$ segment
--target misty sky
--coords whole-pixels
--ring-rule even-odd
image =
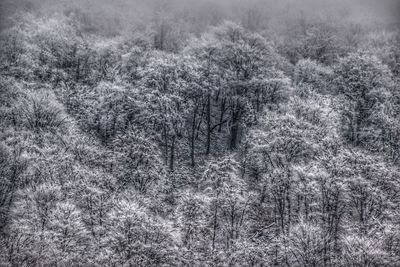
[[[279,0],[185,0],[5,0],[1,1],[2,17],[3,20],[13,13],[17,10],[36,10],[39,12],[54,12],[58,11],[62,12],[67,9],[75,8],[84,12],[95,14],[108,19],[116,18],[120,20],[124,26],[140,21],[145,21],[152,18],[155,13],[163,13],[172,15],[185,13],[192,19],[200,18],[206,16],[213,16],[221,19],[240,20],[247,10],[253,9],[262,14],[263,18],[270,22],[283,19],[292,18],[300,15],[308,17],[328,17],[333,19],[338,18],[342,20],[345,16],[347,20],[360,23],[390,22],[391,23],[398,20],[400,13],[400,0]],[[204,20],[211,20],[209,17]]]

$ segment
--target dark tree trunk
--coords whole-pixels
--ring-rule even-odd
[[[163,132],[164,130],[163,136],[164,134],[164,140],[165,156],[165,165],[169,164],[168,163],[168,136],[166,127],[164,125]]]
[[[218,208],[217,204],[216,204],[214,212],[213,228],[212,241],[212,250],[214,253],[215,247],[216,234],[217,228],[217,213]]]
[[[236,102],[236,106],[233,107],[232,114],[232,118],[230,132],[230,142],[229,146],[230,150],[233,150],[237,148],[237,143],[239,128],[239,124],[241,109],[238,102],[237,104]]]
[[[211,130],[212,132],[211,125],[211,97],[210,93],[208,93],[207,98],[207,109],[206,113],[207,121],[207,132],[206,149],[206,155],[208,155],[210,154],[211,136]]]
[[[81,66],[79,65],[81,65],[80,58],[78,58],[76,66],[75,76],[75,80],[77,83],[80,79],[80,70]]]
[[[230,145],[229,147],[231,151],[232,150],[236,149],[237,145],[238,128],[238,124],[237,121],[234,121],[232,124],[231,128]]]
[[[222,131],[223,119],[225,111],[225,105],[226,101],[227,100],[223,99],[221,105],[220,121],[219,123],[218,132],[221,132]]]
[[[171,145],[170,158],[169,167],[170,171],[173,171],[174,169],[174,158],[175,154],[174,156],[175,150],[175,135],[173,135]]]
[[[195,148],[196,130],[196,123],[197,111],[198,107],[196,106],[194,110],[192,125],[192,129],[191,140],[191,147],[190,151],[191,159],[191,166],[194,167],[195,165]]]

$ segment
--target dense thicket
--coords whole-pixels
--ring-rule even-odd
[[[25,13],[18,13],[4,25],[0,38],[0,266],[398,266],[400,259],[400,83],[399,79],[400,63],[399,34],[397,25],[364,26],[356,23],[344,12],[339,19],[316,19],[312,16],[276,19],[286,25],[275,28],[256,6],[234,13],[220,14],[226,7],[209,12],[203,1],[196,18],[170,12],[167,4],[155,4],[159,8],[149,24],[136,23],[120,32],[117,19],[110,24],[101,15],[67,7],[63,13],[37,14],[34,5],[24,6]]]

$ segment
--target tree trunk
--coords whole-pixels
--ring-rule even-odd
[[[170,171],[173,171],[174,169],[174,158],[175,154],[174,156],[175,146],[175,135],[173,135],[171,145],[170,158],[169,167]]]
[[[237,145],[237,140],[239,128],[239,123],[240,109],[236,106],[237,107],[233,107],[232,118],[231,126],[230,131],[230,143],[229,147],[231,151],[232,150],[236,149]]]
[[[192,125],[191,143],[190,156],[191,154],[191,166],[194,167],[195,165],[195,148],[196,130],[196,122],[197,112],[198,106],[196,106],[194,110]]]
[[[163,129],[164,133],[164,139],[165,155],[165,165],[169,164],[168,163],[168,139],[167,130],[165,126],[164,127]]]
[[[78,58],[76,66],[75,76],[75,80],[77,83],[80,79],[80,70],[81,66],[79,65],[81,65],[80,58]]]
[[[211,135],[211,130],[212,132],[211,125],[211,97],[210,93],[208,93],[207,98],[207,109],[206,113],[207,121],[207,132],[206,149],[206,155],[209,155],[210,153]]]
[[[220,133],[222,129],[223,119],[225,111],[225,105],[226,101],[227,100],[223,99],[221,104],[221,108],[220,119],[218,131]]]
[[[217,228],[217,209],[218,207],[216,203],[214,214],[213,227],[212,244],[212,250],[214,253],[215,247],[216,232]]]

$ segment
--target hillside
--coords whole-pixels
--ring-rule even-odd
[[[383,7],[365,6],[359,10],[357,0],[347,13],[340,4],[314,6],[314,1],[292,6],[259,1],[214,2],[155,1],[149,4],[142,1],[126,2],[57,1],[53,3],[22,0],[14,2],[4,1],[1,13],[10,15],[2,18],[0,42],[0,266],[398,266],[400,259],[400,37],[398,24]]]

